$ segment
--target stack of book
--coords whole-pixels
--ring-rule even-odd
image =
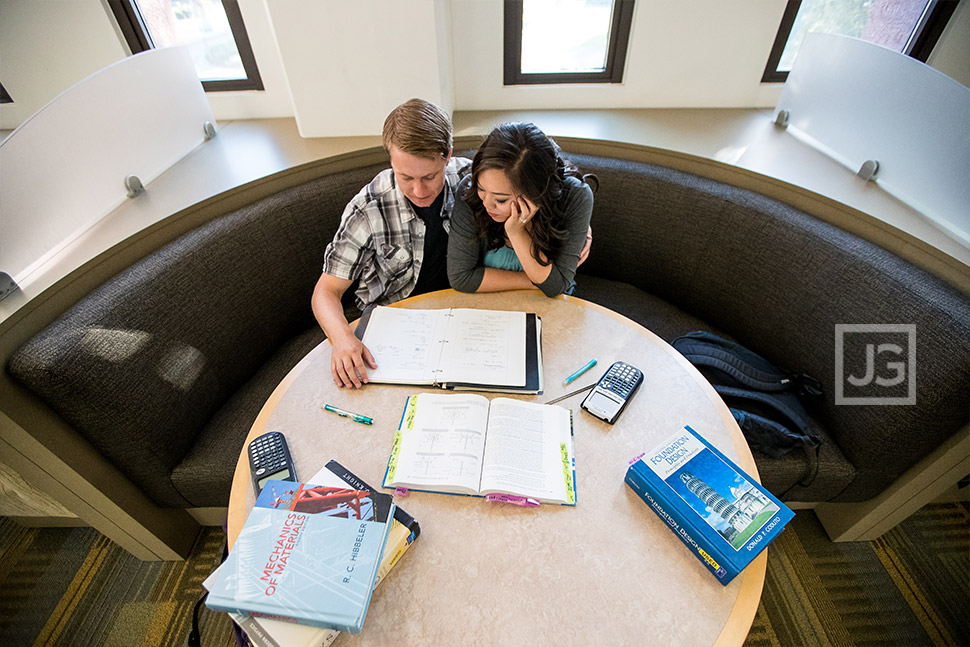
[[[393,503],[390,495],[379,493],[334,460],[330,463],[307,483],[270,481],[263,489],[229,556],[204,583],[209,593],[206,604],[209,608],[227,612],[257,647],[297,646],[302,647],[330,646],[340,631],[360,633],[374,588],[387,574],[421,532],[416,521]]]

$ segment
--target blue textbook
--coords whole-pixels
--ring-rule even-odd
[[[211,609],[275,619],[352,633],[361,631],[374,587],[395,508],[390,495],[345,487],[335,487],[271,480],[264,487],[226,560],[217,570],[206,604]]]
[[[700,561],[725,586],[739,573],[776,537],[793,517],[794,513],[690,427],[685,428],[639,458],[628,468],[625,481],[672,530]]]

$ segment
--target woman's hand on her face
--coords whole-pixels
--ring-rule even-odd
[[[510,206],[510,216],[505,222],[505,229],[506,233],[510,238],[514,235],[524,233],[528,233],[526,226],[532,219],[538,210],[536,205],[523,196],[518,196],[511,201]]]

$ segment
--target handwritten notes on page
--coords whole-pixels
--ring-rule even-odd
[[[379,306],[371,312],[362,340],[375,357],[379,368],[369,372],[370,381],[380,383],[415,384],[476,384],[523,388],[526,383],[527,358],[526,353],[526,313],[520,312],[468,309],[416,310]]]
[[[449,320],[439,314],[448,311],[432,310],[411,310],[381,307],[374,310],[367,325],[363,341],[375,358],[378,368],[369,372],[369,380],[380,383],[429,384],[435,381],[435,371],[439,364],[443,348],[442,340]]]
[[[494,384],[524,386],[526,377],[526,357],[525,348],[526,322],[525,313],[515,312],[461,309],[454,309],[449,328],[449,338],[444,350],[442,365],[446,372],[446,382]]]

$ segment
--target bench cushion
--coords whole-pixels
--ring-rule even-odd
[[[142,259],[82,299],[12,356],[8,371],[43,400],[159,505],[181,507],[200,505],[185,471],[179,488],[172,480],[173,471],[190,453],[207,428],[242,389],[287,342],[315,324],[309,300],[321,270],[324,251],[333,236],[346,203],[385,165],[379,164],[328,175],[279,192],[202,225]],[[237,452],[249,428],[239,428],[234,446]],[[199,470],[200,488],[210,476]]]
[[[849,485],[857,471],[845,457],[816,417],[811,418],[812,431],[822,439],[818,463],[819,472],[809,486],[797,485],[810,476],[809,463],[804,453],[797,449],[778,459],[770,458],[753,448],[752,453],[758,468],[761,481],[767,489],[789,501],[824,501],[836,496]],[[626,283],[580,274],[576,279],[575,296],[602,305],[639,323],[668,342],[692,330],[706,330],[726,337],[724,332],[716,329],[663,300]]]
[[[323,331],[315,324],[286,343],[261,368],[256,375],[244,384],[206,425],[184,459],[174,467],[171,477],[173,485],[191,505],[199,507],[224,507],[228,505],[231,486],[236,465],[245,439],[261,408],[287,373],[308,353],[325,339]]]
[[[810,373],[823,382],[827,396],[813,415],[823,439],[823,471],[811,488],[790,490],[789,500],[863,501],[883,491],[893,480],[969,422],[970,377],[970,297],[884,249],[778,201],[753,192],[664,167],[600,157],[568,155],[582,170],[599,176],[593,215],[594,240],[591,255],[578,274],[576,295],[617,310],[668,340],[693,329],[709,330],[734,339],[789,370]],[[13,355],[7,369],[159,504],[179,507],[224,505],[234,466],[250,421],[277,381],[315,339],[309,301],[327,243],[333,238],[344,206],[386,163],[324,175],[219,217],[143,258],[80,301]],[[915,406],[841,405],[835,404],[835,326],[842,324],[915,324],[918,369]],[[799,455],[773,462],[755,454],[763,481],[779,493],[805,476]],[[862,372],[858,365],[845,368],[854,375]]]
[[[970,382],[970,298],[942,280],[889,251],[779,201],[754,192],[675,170],[642,163],[577,155],[570,157],[582,171],[595,173],[599,179],[592,222],[595,237],[589,259],[580,269],[587,275],[624,282],[658,297],[783,367],[821,379],[826,394],[817,412],[818,420],[857,471],[855,479],[834,501],[864,501],[880,493],[905,471],[970,422],[967,400]],[[840,324],[913,324],[916,329],[916,405],[836,404],[836,326]],[[863,368],[846,364],[846,375],[863,375]]]

